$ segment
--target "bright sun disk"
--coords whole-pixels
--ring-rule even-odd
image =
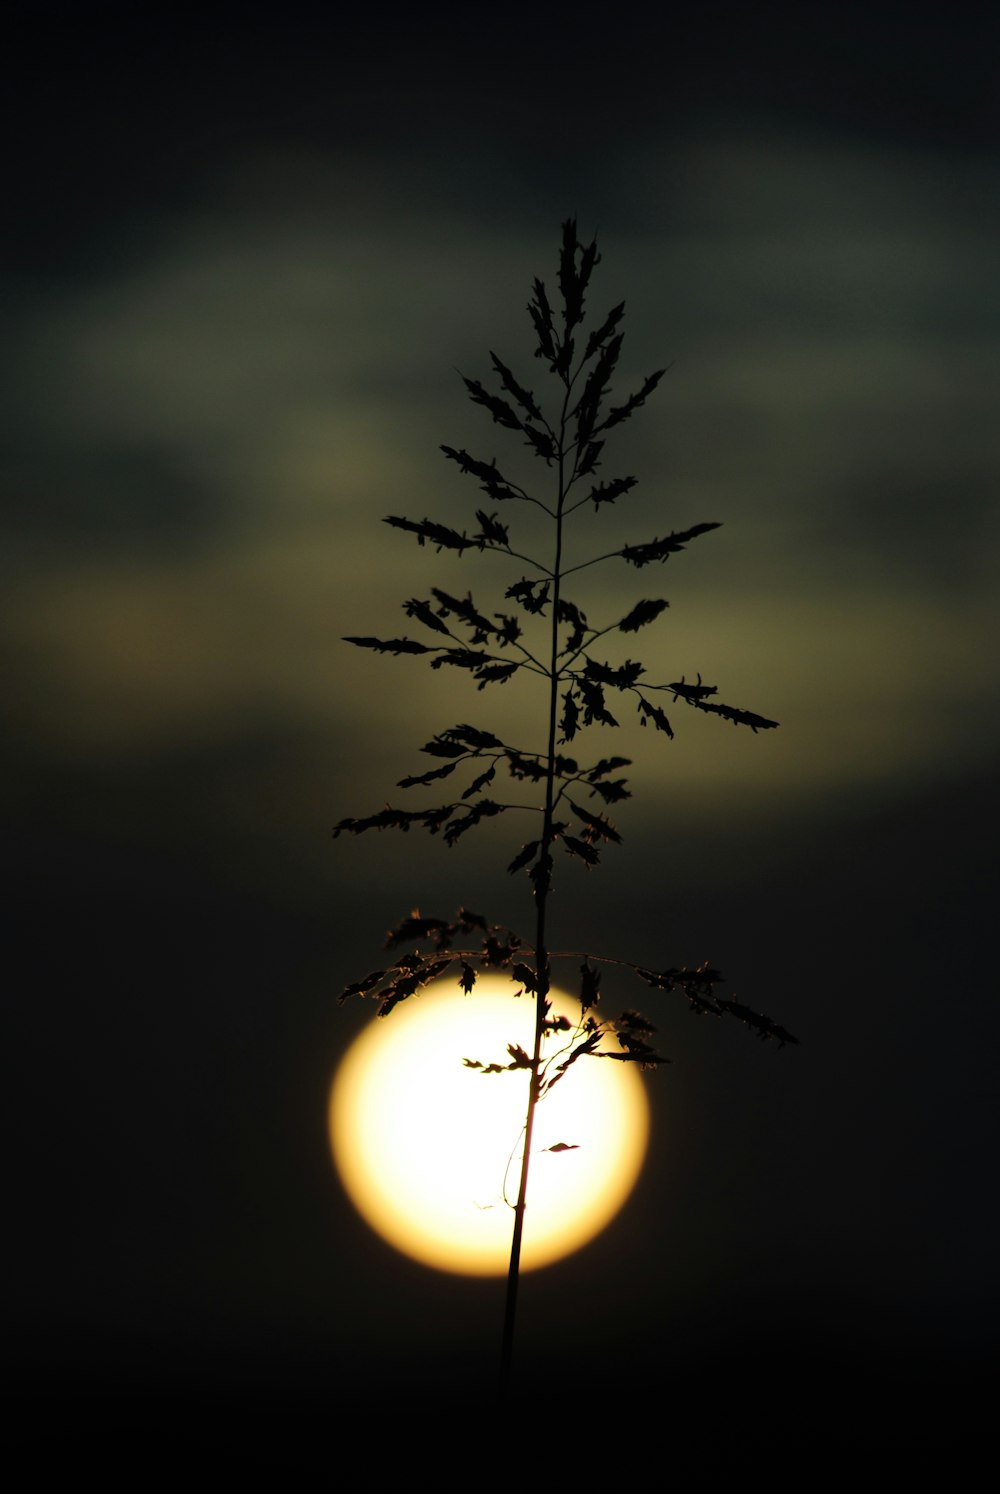
[[[513,983],[501,976],[480,976],[472,993],[466,996],[450,981],[398,1006],[387,1019],[375,1019],[352,1044],[335,1074],[329,1100],[329,1132],[335,1164],[346,1189],[362,1216],[393,1246],[427,1265],[467,1275],[502,1275],[507,1270],[513,1214],[503,1198],[516,1199],[528,1078],[525,1070],[488,1076],[463,1066],[463,1057],[506,1064],[508,1042],[532,1051],[535,1006],[530,996],[512,999]],[[629,1064],[586,1057],[575,1063],[536,1111],[521,1269],[543,1266],[581,1247],[607,1225],[628,1196],[641,1168],[649,1129],[648,1105],[641,1080]],[[553,1012],[578,1021],[579,1004],[557,991],[550,992]],[[547,1051],[565,1047],[572,1033],[550,1036]],[[546,1150],[559,1142],[575,1149],[555,1153]]]

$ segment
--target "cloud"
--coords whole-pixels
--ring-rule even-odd
[[[532,273],[554,277],[554,226],[514,216],[504,233],[464,209],[457,194],[399,222],[380,195],[331,162],[303,157],[293,173],[246,157],[214,208],[192,206],[118,278],[65,285],[26,325],[13,479],[7,624],[21,730],[56,751],[131,755],[235,737],[262,719],[348,747],[348,770],[366,780],[372,736],[399,730],[398,691],[407,691],[403,756],[466,697],[400,663],[372,665],[338,642],[343,633],[399,628],[399,604],[441,577],[503,597],[498,563],[440,560],[379,526],[390,511],[468,523],[481,495],[439,460],[440,440],[510,460],[534,482],[545,471],[462,401],[454,365],[480,377],[491,345],[509,354],[539,394],[546,383],[520,312]],[[934,770],[935,762],[984,749],[985,700],[996,678],[988,637],[990,581],[982,555],[995,534],[989,477],[997,452],[987,405],[990,330],[981,322],[992,270],[981,229],[942,161],[805,142],[797,146],[766,136],[693,139],[619,163],[647,218],[604,236],[594,306],[627,294],[625,386],[673,356],[678,360],[655,399],[610,451],[605,470],[637,471],[641,488],[592,523],[601,545],[641,539],[711,517],[728,526],[648,581],[673,603],[651,648],[650,677],[718,673],[721,698],[779,717],[783,727],[766,745],[674,707],[680,741],[668,747],[670,781],[696,791],[704,779],[765,794]],[[630,573],[587,573],[588,611],[629,593]],[[520,712],[511,686],[487,708]],[[665,222],[662,196],[676,177],[676,199]],[[334,179],[341,196],[317,194]],[[628,737],[644,753],[648,733]]]

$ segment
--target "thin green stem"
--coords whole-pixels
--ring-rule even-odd
[[[543,873],[537,885],[535,957],[537,979],[534,1041],[530,1072],[521,1169],[514,1219],[506,1292],[499,1386],[501,1398],[505,1402],[509,1393],[523,1234],[534,1120],[541,1087],[541,1054],[550,978],[550,967],[546,944],[546,916],[550,877],[548,866],[551,851],[556,772],[555,768],[559,678],[559,625],[558,621],[562,556],[563,510],[568,489],[565,479],[565,436],[570,383],[564,378],[565,391],[560,419],[558,447],[558,497],[555,518],[556,528],[554,565],[551,574],[553,584],[551,628],[549,711],[544,820],[539,855]]]
[[[518,490],[514,496],[514,501],[523,501],[534,505],[542,509],[550,518],[554,518],[554,512],[547,504],[522,490]],[[512,488],[516,485],[507,483]]]
[[[564,578],[592,565],[600,563],[606,559],[620,557],[623,551],[619,550],[614,552],[608,552],[602,555],[568,568],[563,573]]]
[[[519,649],[531,663],[535,671],[540,673],[547,674],[544,665],[537,659],[533,653],[518,640],[515,639],[510,641],[512,646]]]
[[[553,572],[533,558],[506,546],[493,545],[484,548],[483,553],[495,553],[520,559],[551,579],[553,576]],[[551,516],[551,510],[547,510]]]

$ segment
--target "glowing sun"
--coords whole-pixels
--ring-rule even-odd
[[[365,1220],[393,1246],[427,1265],[467,1275],[501,1275],[507,1270],[513,1214],[503,1199],[516,1199],[528,1081],[525,1070],[486,1075],[463,1066],[463,1057],[506,1064],[508,1042],[532,1050],[535,1001],[527,996],[514,1000],[510,979],[482,975],[468,997],[451,981],[405,1002],[386,1019],[375,1019],[352,1044],[334,1076],[329,1103],[329,1132],[334,1161],[347,1192]],[[641,1080],[629,1065],[586,1057],[577,1062],[540,1105],[536,1114],[521,1269],[539,1268],[581,1247],[609,1223],[632,1189],[643,1160],[649,1128],[648,1106]],[[579,1005],[555,990],[550,995],[554,1012],[577,1021]],[[548,1038],[549,1049],[571,1037],[564,1033]],[[572,1150],[548,1150],[561,1143]]]

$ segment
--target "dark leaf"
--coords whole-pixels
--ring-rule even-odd
[[[648,1069],[660,1064],[671,1063],[669,1059],[657,1054],[651,1047],[638,1040],[629,1038],[625,1035],[619,1035],[619,1040],[626,1051],[620,1053],[608,1052],[603,1053],[599,1056],[624,1062],[635,1062],[643,1069]]]
[[[536,840],[523,845],[521,850],[508,866],[508,873],[515,873],[527,865],[538,849],[540,842]]]
[[[501,626],[495,630],[495,635],[501,647],[514,643],[522,636],[522,629],[515,616],[502,613],[493,614],[500,622]]]
[[[474,537],[483,547],[487,545],[497,545],[503,547],[508,547],[508,528],[497,521],[495,515],[487,515],[483,510],[476,510],[476,517],[480,526],[480,533]]]
[[[599,261],[595,241],[585,246],[580,244],[577,238],[575,220],[567,220],[563,225],[563,237],[560,258],[559,275],[560,289],[564,303],[564,321],[568,332],[583,319],[584,294],[594,267]],[[577,267],[577,257],[581,261]]]
[[[658,973],[635,966],[637,975],[652,987],[669,991],[679,990],[684,994],[693,1010],[702,1014],[722,1016],[722,1009],[714,995],[714,986],[723,980],[720,972],[704,965],[695,970],[673,967]]]
[[[642,726],[646,726],[647,719],[651,720],[656,728],[672,739],[674,735],[668,718],[663,710],[643,697],[639,697],[637,704]]]
[[[448,635],[448,628],[433,611],[428,602],[415,599],[411,599],[403,605],[407,616],[414,617],[426,626],[439,633]]]
[[[475,676],[479,683],[477,687],[481,690],[489,683],[505,683],[522,665],[518,662],[507,664],[492,664],[477,670]]]
[[[441,734],[442,737],[454,742],[458,742],[471,749],[478,750],[488,750],[502,748],[504,744],[493,734],[482,730],[466,723],[461,723]]]
[[[487,924],[483,915],[468,909],[463,906],[458,911],[456,918],[456,924],[463,932],[468,933],[475,929],[480,929],[484,934],[488,932]]]
[[[560,743],[568,743],[574,740],[578,730],[579,710],[572,688],[563,697],[563,714],[559,723],[559,727],[561,734]]]
[[[574,654],[582,647],[587,629],[587,623],[586,616],[570,601],[560,598],[557,608],[557,616],[560,622],[568,622],[572,625],[573,631],[567,639],[563,649],[563,653]]]
[[[557,449],[553,438],[545,431],[539,429],[529,423],[525,423],[522,428],[528,438],[528,443],[534,450],[537,455],[549,463],[557,456]]]
[[[484,941],[481,960],[486,967],[503,968],[509,965],[519,945],[519,941],[513,935],[508,942],[504,943],[497,939],[495,935],[490,934]]]
[[[338,1003],[342,1003],[354,995],[365,995],[384,978],[387,972],[383,969],[369,973],[362,981],[351,984],[345,987],[338,997]]]
[[[498,469],[495,462],[485,463],[470,456],[464,449],[458,450],[442,444],[441,449],[449,460],[456,462],[463,472],[471,474],[479,479],[482,490],[496,501],[510,500],[521,496],[508,482]]]
[[[377,1011],[376,1015],[381,1018],[387,1017],[398,1003],[412,995],[417,987],[412,983],[398,983],[384,990],[382,994],[383,999]]]
[[[593,269],[600,261],[595,238],[589,245],[580,245],[580,266],[578,274],[578,281],[581,294],[581,311],[582,309],[582,294],[586,289],[589,283]]]
[[[577,243],[575,220],[569,219],[562,224],[563,231],[559,265],[559,284],[564,306],[564,322],[568,332],[580,320],[582,312],[582,292],[576,267]]]
[[[772,1039],[779,1041],[779,1046],[784,1046],[787,1042],[798,1046],[798,1039],[785,1029],[776,1024],[769,1018],[736,1001],[718,998],[718,1006],[755,1030],[763,1040]]]
[[[467,1058],[463,1058],[462,1063],[468,1068],[478,1070],[485,1075],[488,1074],[496,1074],[508,1072],[515,1066],[510,1064],[504,1065],[494,1062],[485,1064],[480,1061]]]
[[[542,420],[542,413],[535,400],[533,394],[518,383],[511,371],[498,357],[492,350],[490,355],[495,369],[500,376],[505,389],[522,407],[530,417],[536,420]]]
[[[617,625],[619,630],[625,633],[636,632],[642,627],[647,625],[654,620],[665,610],[670,606],[666,599],[640,600],[626,616]]]
[[[599,781],[594,781],[591,796],[598,795],[607,803],[617,803],[632,796],[626,785],[626,779]]]
[[[586,657],[585,674],[587,679],[622,690],[631,688],[645,671],[644,666],[637,661],[628,660],[622,665],[614,667]]]
[[[477,381],[462,377],[472,401],[486,408],[491,414],[494,421],[507,428],[522,429],[522,421],[511,407],[504,400],[490,393]]]
[[[568,835],[563,834],[562,839],[563,843],[569,853],[584,861],[588,867],[597,864],[600,858],[597,849],[590,843]]]
[[[451,957],[438,960],[424,966],[422,973],[422,983],[427,984],[433,981],[450,968],[454,961]]]
[[[631,760],[621,757],[613,757],[602,759],[585,773],[588,781],[593,782],[609,773],[622,767],[631,765]]]
[[[603,449],[604,442],[590,440],[583,451],[576,473],[577,476],[584,476],[592,473],[599,464],[600,453]]]
[[[583,392],[572,413],[576,417],[577,441],[581,446],[587,442],[596,426],[601,402],[607,390],[608,382],[618,361],[623,339],[619,334],[603,347],[587,379]]]
[[[445,665],[472,670],[477,670],[482,666],[491,662],[491,655],[470,649],[453,649],[439,652],[437,657],[431,661],[431,668],[436,670]]]
[[[599,1001],[600,973],[594,970],[586,960],[580,967],[581,980],[580,997],[581,1011],[585,1013],[592,1009]]]
[[[532,614],[541,614],[547,604],[549,595],[549,582],[523,578],[505,591],[505,597],[518,601],[526,611]]]
[[[536,277],[533,288],[534,297],[527,307],[533,322],[538,340],[535,356],[545,358],[554,369],[558,358],[558,343],[556,337],[552,312],[543,282]]]
[[[494,763],[484,772],[476,777],[462,795],[463,800],[467,799],[479,792],[492,781],[495,776],[496,768]]]
[[[358,646],[396,655],[409,654],[423,654],[434,651],[427,646],[405,638],[384,640],[373,637],[359,637],[347,636],[343,640]]]
[[[655,561],[664,562],[670,555],[682,551],[691,539],[722,526],[715,521],[696,525],[689,529],[648,543],[625,547],[618,553],[637,568]]]
[[[758,730],[776,728],[780,723],[749,711],[714,702],[699,701],[695,703],[698,709],[708,712],[717,714],[737,725],[747,725],[755,734]]]
[[[418,522],[412,521],[404,517],[389,516],[383,521],[392,526],[417,534],[418,542],[422,547],[428,540],[435,545],[438,551],[445,548],[454,549],[461,552],[473,543],[465,535],[427,519]]]
[[[609,429],[629,418],[637,408],[641,407],[645,401],[654,391],[667,370],[661,369],[646,378],[639,391],[634,394],[621,406],[612,408],[600,428]]]
[[[555,1153],[559,1153],[579,1148],[579,1144],[571,1144],[560,1142],[543,1149],[548,1152]]]
[[[601,1039],[601,1033],[599,1028],[594,1024],[585,1036],[556,1067],[556,1074],[547,1083],[546,1090],[550,1090],[562,1077],[572,1065],[582,1057],[595,1054]]]
[[[417,952],[408,952],[397,960],[395,968],[400,971],[411,971],[419,970],[424,963],[426,957]],[[419,917],[418,910],[414,910],[414,916]]]
[[[619,724],[605,705],[603,689],[593,680],[580,676],[576,682],[577,690],[582,700],[584,711],[584,725],[590,725],[597,721],[616,728]]]
[[[407,831],[413,823],[425,822],[426,812],[411,812],[396,810],[388,806],[375,815],[361,818],[344,818],[333,829],[334,839],[344,832],[359,834],[371,829],[395,828]]]
[[[718,686],[703,684],[699,673],[696,683],[688,683],[683,676],[681,682],[674,682],[667,686],[673,693],[675,699],[682,698],[691,703],[697,703],[717,693]]]
[[[400,978],[382,992],[382,1003],[376,1012],[379,1017],[386,1017],[398,1003],[407,998],[439,975],[454,962],[448,958],[425,965],[417,972]]]
[[[459,758],[466,755],[466,747],[458,740],[454,740],[447,734],[441,734],[423,746],[420,751],[429,755],[446,758]]]
[[[446,920],[421,917],[419,910],[415,910],[386,934],[385,948],[390,949],[402,943],[424,938],[431,937],[438,941],[446,939],[450,927]],[[439,943],[439,947],[445,946]]]
[[[757,730],[776,728],[779,723],[746,710],[711,701],[707,698],[717,693],[717,686],[703,685],[700,674],[696,684],[688,684],[684,678],[679,682],[672,682],[667,688],[672,691],[675,699],[680,698],[700,710],[716,714],[738,725],[748,725],[755,734]]]
[[[529,966],[523,963],[515,963],[511,971],[511,978],[524,986],[525,990],[532,994],[536,992],[538,984],[538,977],[536,972]]]
[[[512,748],[506,748],[506,757],[509,771],[513,778],[535,782],[543,781],[547,775],[547,767],[538,759],[526,757]]]
[[[453,812],[453,805],[447,804],[438,808],[422,812],[418,817],[431,835],[437,834],[446,823]]]
[[[584,357],[585,362],[602,346],[615,331],[624,313],[625,307],[624,300],[611,310],[603,323],[595,331],[591,333],[586,346]]]
[[[397,786],[403,788],[426,785],[436,780],[442,779],[450,775],[457,766],[457,762],[451,762],[441,767],[431,770],[423,774],[410,776],[398,781]]]
[[[440,615],[445,616],[454,615],[458,617],[478,635],[474,641],[480,643],[495,632],[489,619],[476,608],[470,592],[465,598],[457,598],[436,587],[431,587],[432,594],[438,604]]]
[[[485,818],[491,818],[504,812],[505,806],[489,800],[482,800],[468,807],[462,818],[457,816],[447,823],[444,830],[444,840],[450,846],[455,844],[459,838]]]
[[[636,477],[630,477],[614,479],[606,484],[602,482],[593,487],[588,495],[588,500],[593,501],[596,510],[601,504],[614,502],[616,498],[628,492],[636,485],[637,481]]]
[[[626,1010],[621,1013],[617,1020],[616,1025],[623,1026],[632,1033],[643,1033],[650,1034],[656,1031],[655,1026],[640,1014],[632,1010]]]
[[[473,990],[476,980],[476,971],[466,961],[461,962],[461,975],[459,981],[460,986],[465,994],[469,994]]]
[[[611,841],[621,844],[621,837],[615,828],[603,816],[595,815],[585,808],[568,799],[568,803],[573,812],[588,828],[590,838],[598,837],[605,841]]]

